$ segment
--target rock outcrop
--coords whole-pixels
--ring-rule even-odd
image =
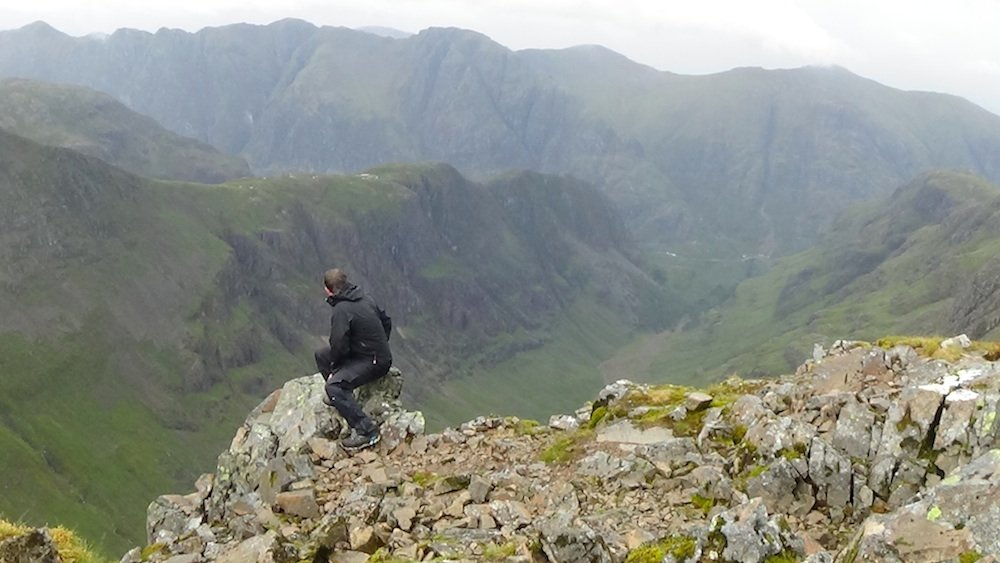
[[[147,548],[130,552],[121,561],[414,561],[439,560],[552,562],[727,561],[739,562],[992,561],[1000,552],[1000,449],[995,422],[1000,401],[1000,373],[994,363],[970,353],[953,362],[920,357],[910,346],[881,348],[855,342],[838,342],[830,351],[820,350],[793,375],[766,381],[727,380],[703,390],[616,382],[575,413],[553,417],[548,426],[514,418],[482,417],[436,434],[424,434],[422,415],[398,407],[399,372],[363,396],[382,425],[385,438],[376,448],[350,456],[334,443],[345,426],[322,401],[322,383],[316,375],[291,381],[255,408],[219,460],[217,473],[199,478],[194,494],[161,496],[149,508]]]

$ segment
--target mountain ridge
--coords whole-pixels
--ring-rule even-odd
[[[574,174],[601,187],[622,207],[630,227],[652,251],[682,251],[720,259],[748,254],[785,254],[808,246],[829,218],[813,209],[841,210],[856,201],[877,197],[928,168],[962,167],[1000,182],[1000,117],[952,97],[899,91],[856,76],[843,69],[810,68],[787,70],[738,69],[707,76],[686,76],[657,71],[606,51],[585,47],[556,51],[533,50],[513,51],[471,30],[432,28],[406,38],[391,39],[345,28],[317,27],[302,21],[284,21],[265,26],[222,26],[193,33],[165,31],[154,34],[119,31],[101,43],[70,39],[33,44],[16,32],[0,32],[0,74],[23,74],[42,79],[81,83],[109,93],[179,133],[245,156],[259,173],[355,171],[385,162],[441,160],[479,179],[510,168]],[[209,105],[196,108],[182,92],[200,92]],[[181,61],[193,64],[194,71],[180,73]]]

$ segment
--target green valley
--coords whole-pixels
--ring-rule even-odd
[[[963,172],[932,171],[899,188],[886,200],[861,205],[840,217],[814,248],[779,260],[771,271],[740,284],[729,301],[701,315],[699,325],[666,338],[664,348],[652,362],[646,377],[656,381],[699,382],[733,373],[756,375],[786,373],[811,355],[814,342],[829,346],[836,338],[870,340],[893,334],[950,335],[964,333],[975,339],[998,339],[996,318],[998,274],[1000,192],[995,185]]]

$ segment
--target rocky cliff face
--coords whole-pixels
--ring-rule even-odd
[[[1000,369],[968,348],[967,338],[942,342],[955,361],[925,358],[904,344],[885,349],[858,342],[838,342],[829,352],[821,349],[793,375],[766,381],[728,380],[703,391],[671,386],[652,387],[620,381],[603,389],[598,398],[572,414],[552,417],[547,426],[513,418],[481,417],[437,434],[424,434],[422,415],[398,407],[399,374],[395,372],[377,389],[365,390],[364,399],[382,423],[385,440],[375,449],[348,456],[333,442],[346,428],[321,402],[322,382],[316,375],[291,381],[256,408],[237,432],[230,448],[219,457],[217,473],[199,478],[194,494],[161,496],[148,508],[148,547],[131,550],[121,561],[411,561],[430,560],[592,562],[795,561],[991,561],[1000,551],[996,520],[1000,513],[1000,463],[996,419],[1000,397]]]

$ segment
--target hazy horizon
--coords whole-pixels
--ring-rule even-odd
[[[993,33],[993,22],[1000,21],[1000,3],[983,0],[912,3],[890,0],[874,4],[851,0],[834,4],[817,0],[771,0],[750,4],[729,0],[709,0],[694,4],[670,1],[636,0],[625,1],[525,0],[391,0],[347,1],[290,0],[279,5],[261,0],[176,0],[172,2],[117,0],[82,5],[64,0],[0,1],[0,29],[15,29],[40,20],[69,35],[80,36],[129,28],[153,32],[163,27],[191,31],[237,23],[266,24],[286,18],[299,18],[319,26],[382,27],[413,33],[429,27],[457,27],[480,32],[512,50],[564,48],[579,45],[600,45],[659,70],[685,74],[711,74],[740,67],[789,68],[836,65],[894,88],[955,94],[1000,115],[1000,35]]]

